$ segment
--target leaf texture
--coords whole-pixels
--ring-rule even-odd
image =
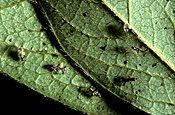
[[[69,106],[74,109],[87,113],[94,114],[116,114],[116,110],[107,106],[109,106],[106,99],[93,95],[89,88],[95,88],[92,83],[85,79],[83,75],[73,68],[64,55],[59,52],[61,50],[57,50],[61,47],[55,47],[53,43],[53,36],[51,41],[43,30],[41,23],[40,24],[33,7],[29,2],[25,1],[1,1],[0,4],[0,70],[7,74],[19,82],[24,84],[36,91],[44,95],[62,103]],[[55,72],[52,68],[54,64],[59,64],[66,68],[65,74]],[[21,56],[18,52],[20,45],[24,53],[22,53],[26,58],[26,60],[21,61]]]
[[[175,114],[175,101],[174,90],[175,84],[173,71],[163,62],[147,47],[143,44],[138,41],[136,37],[130,34],[126,34],[123,30],[123,25],[119,19],[117,18],[103,6],[101,2],[95,1],[82,1],[78,0],[68,1],[61,0],[57,1],[53,0],[48,0],[46,4],[41,4],[43,8],[47,18],[49,21],[52,29],[58,41],[61,45],[66,53],[89,75],[94,80],[106,89],[115,95],[150,114]]]
[[[139,35],[139,39],[144,43],[158,55],[169,67],[175,71],[175,59],[174,61],[175,55],[175,39],[175,1],[173,0],[145,0],[141,1],[137,0],[103,0],[104,4],[105,4],[118,16],[126,23],[129,24],[132,29]]]

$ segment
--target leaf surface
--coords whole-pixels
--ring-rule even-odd
[[[0,70],[7,74],[19,82],[24,84],[36,91],[44,95],[62,103],[69,106],[74,109],[87,113],[94,114],[116,114],[116,110],[110,107],[109,106],[106,99],[95,96],[89,90],[90,87],[94,87],[91,82],[84,78],[84,76],[78,72],[71,65],[67,60],[65,56],[57,50],[61,48],[56,46],[52,43],[58,42],[53,40],[54,38],[53,36],[51,41],[50,39],[43,30],[42,26],[39,22],[33,7],[29,2],[25,1],[15,1],[11,2],[1,1],[0,4],[0,37]],[[66,66],[66,70],[64,74],[60,73],[56,73],[51,67],[55,64],[61,64],[63,67]],[[25,61],[22,61],[18,51],[21,44],[25,53],[26,59]]]
[[[79,64],[88,75],[98,83],[106,89],[115,95],[137,107],[151,114],[175,114],[175,95],[174,97],[175,78],[173,74],[174,72],[169,68],[147,47],[138,41],[136,37],[130,34],[126,34],[123,30],[123,24],[100,3],[102,2],[94,1],[81,1],[77,0],[69,1],[60,0],[58,1],[52,0],[48,0],[48,5],[49,3],[52,8],[47,5],[42,4],[44,11],[51,25],[51,27],[58,41],[61,45],[66,53],[78,64]]]
[[[173,0],[141,0],[143,1],[137,0],[102,0],[110,9],[126,23],[129,24],[132,29],[139,35],[139,39],[144,43],[158,55],[164,62],[168,64],[169,67],[175,71],[175,59],[174,61],[175,55],[175,5],[175,1]]]

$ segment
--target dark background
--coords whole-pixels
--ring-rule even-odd
[[[0,74],[0,113],[7,114],[12,114],[16,115],[23,114],[41,114],[50,114],[61,115],[65,114],[78,115],[84,115],[81,113],[69,108],[68,106],[64,106],[64,105],[49,98],[43,96],[43,95],[36,92],[24,85],[16,81],[9,77],[5,76],[1,73]]]
[[[67,106],[63,105],[63,104],[46,97],[43,96],[43,95],[36,92],[24,85],[9,77],[10,76],[5,76],[4,74],[0,73],[0,113],[9,114],[7,113],[14,114],[46,114],[65,115],[65,114],[72,115],[84,115],[82,112],[73,110]],[[122,108],[118,111],[124,115],[132,114],[137,115],[148,115],[144,112],[139,110],[119,99],[118,99],[111,101],[112,104],[109,104],[112,106],[114,103],[114,106],[117,108]],[[113,97],[109,97],[110,99],[115,97],[111,96]]]

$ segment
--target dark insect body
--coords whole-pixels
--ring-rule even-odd
[[[59,64],[54,64],[54,66],[53,64],[51,68],[54,72],[58,73],[61,69],[62,73],[63,75],[67,69],[65,65],[63,68],[59,66],[61,65]]]
[[[134,46],[130,47],[138,53],[140,52],[144,52],[148,49],[144,50],[141,48]]]
[[[131,32],[136,36],[138,36],[134,31],[128,24],[124,24],[123,28],[125,32],[131,31],[129,32]]]

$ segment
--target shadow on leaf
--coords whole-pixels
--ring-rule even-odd
[[[99,92],[102,94],[101,98],[104,99],[106,103],[110,108],[114,110],[118,113],[127,114],[129,110],[129,112],[133,114],[136,113],[144,114],[144,112],[140,111],[138,110],[140,109],[135,109],[131,104],[127,103],[119,98],[115,96],[98,84],[94,82],[91,78],[84,73],[82,69],[77,66],[74,65],[75,62],[68,56],[64,56],[70,65],[83,76],[87,80],[92,84],[92,86],[99,90]],[[52,31],[50,31],[50,29],[49,24],[47,20],[44,16],[44,15],[41,11],[41,10],[38,6],[34,4],[34,7],[37,14],[37,16],[40,22],[43,26],[43,28],[46,28],[45,31],[46,32],[49,39],[52,45],[56,47],[59,52],[64,55],[67,55],[62,49],[60,45],[54,35]],[[118,31],[120,30],[116,27],[117,26],[111,25],[107,27],[107,31],[113,36],[119,36],[121,35]],[[80,93],[84,95],[89,98],[93,95],[90,93],[85,89],[79,88],[81,89],[78,89]],[[45,65],[44,68],[48,69],[50,72],[50,65]],[[102,46],[101,49],[104,50],[107,48]],[[125,112],[126,107],[128,111],[126,111]],[[49,5],[50,9],[52,9]]]
[[[44,65],[43,68],[49,70],[47,71],[52,72],[53,71],[52,66],[53,65]]]
[[[8,57],[15,61],[19,61],[20,60],[17,49],[16,47],[8,47],[8,49],[6,48],[7,49],[7,53]]]
[[[122,35],[120,31],[120,27],[119,29],[116,25],[110,25],[108,26],[107,27],[107,32],[111,35],[115,37],[121,36]]]
[[[13,60],[18,61],[19,61],[20,57],[19,59],[18,52],[12,51],[10,52],[9,52],[8,56],[10,56]]]
[[[85,96],[89,98],[93,96],[92,93],[87,89],[89,88],[84,88],[80,87],[78,90],[78,92],[79,92]]]

